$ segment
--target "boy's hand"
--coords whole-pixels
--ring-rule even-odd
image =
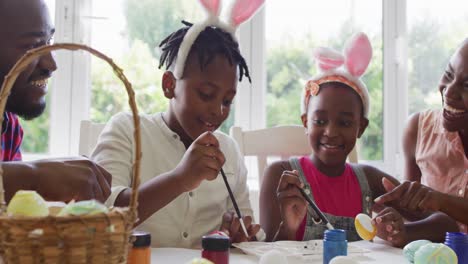
[[[304,184],[299,180],[298,172],[294,170],[295,171],[284,171],[282,175],[278,184],[277,193],[277,198],[280,209],[281,217],[283,224],[290,231],[294,232],[298,229],[304,218],[307,212],[307,205],[305,199],[300,192],[299,188],[303,188]]]
[[[383,185],[386,189],[387,193],[375,199],[375,202],[380,204],[391,203],[398,207],[412,211],[439,211],[441,208],[439,194],[438,192],[433,190],[430,188],[415,181],[411,182],[410,181],[406,181],[397,186],[393,185],[388,179],[384,178],[382,180]]]
[[[395,209],[390,207],[386,207],[378,213],[376,217],[372,220],[373,224],[377,227],[377,236],[389,242],[394,246],[399,247],[403,247],[406,243],[407,237],[406,230],[404,224],[403,217]]]
[[[244,216],[243,219],[246,229],[247,229],[248,237],[245,236],[244,232],[241,227],[239,219],[235,213],[236,212],[226,212],[222,218],[222,223],[220,229],[220,231],[224,232],[229,235],[232,243],[237,243],[255,240],[256,239],[256,235],[260,229],[260,225],[252,223],[252,216]]]
[[[219,143],[213,133],[209,132],[205,132],[198,137],[189,147],[178,165],[174,170],[174,172],[177,176],[185,192],[190,191],[198,187],[203,180],[214,180],[217,176],[225,161],[225,158],[219,147]]]
[[[79,157],[75,158],[67,158],[40,160],[32,162],[33,184],[32,188],[42,195],[46,200],[55,201],[63,201],[67,202],[71,200],[82,200],[95,199],[99,201],[104,202],[110,194],[112,177],[106,170],[87,158]]]

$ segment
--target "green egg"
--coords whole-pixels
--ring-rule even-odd
[[[77,216],[82,215],[91,215],[101,213],[106,213],[108,212],[108,208],[106,206],[95,200],[85,200],[87,201],[82,201],[74,203],[70,203],[64,207],[58,215],[59,216],[73,215]]]
[[[7,211],[8,215],[12,216],[29,217],[44,217],[48,215],[49,211],[47,205],[45,201],[38,193],[34,191],[30,191],[20,190],[15,193],[7,207]]]
[[[457,256],[455,252],[449,247],[441,243],[432,243],[421,246],[416,252],[414,259],[414,264],[457,264],[458,262]]]
[[[407,260],[411,263],[415,262],[414,261],[414,256],[416,251],[421,247],[427,244],[431,243],[431,241],[427,240],[416,240],[406,245],[403,250],[403,253]]]

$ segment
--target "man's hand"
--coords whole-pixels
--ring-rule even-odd
[[[179,178],[181,185],[185,192],[191,191],[199,186],[203,180],[215,180],[225,161],[225,158],[219,147],[219,143],[213,133],[209,132],[205,132],[198,137],[189,147],[180,162],[174,170],[175,175]]]
[[[32,162],[32,171],[33,175],[30,177],[32,182],[32,189],[35,190],[47,200],[52,201],[63,201],[67,202],[71,200],[82,200],[95,199],[99,201],[104,202],[111,193],[111,186],[112,176],[104,169],[89,159],[80,157],[67,159],[66,158],[42,160]]]
[[[223,215],[222,219],[222,223],[220,229],[220,231],[224,232],[229,235],[232,243],[238,243],[247,241],[251,241],[256,239],[256,235],[260,229],[260,225],[252,223],[252,216],[244,216],[243,219],[246,229],[247,229],[248,237],[245,236],[244,232],[241,227],[239,219],[234,212],[228,212]]]
[[[375,203],[384,204],[388,203],[400,208],[406,209],[409,211],[439,211],[441,208],[439,196],[439,193],[426,186],[419,183],[415,181],[411,182],[410,181],[406,181],[397,186],[393,185],[390,181],[383,177],[382,183],[387,192],[387,193],[375,199]]]

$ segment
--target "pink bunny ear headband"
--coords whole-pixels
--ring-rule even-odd
[[[302,113],[304,114],[308,111],[308,106],[311,96],[316,96],[319,92],[321,84],[332,82],[339,82],[347,85],[357,92],[361,99],[363,104],[364,113],[364,117],[368,118],[370,104],[368,91],[366,85],[362,82],[360,78],[366,70],[372,57],[372,48],[369,40],[366,34],[362,33],[357,33],[349,39],[344,48],[343,54],[329,48],[320,47],[315,50],[313,55],[316,60],[319,70],[319,74],[313,77],[306,83],[302,105],[303,106]]]
[[[206,12],[207,16],[204,21],[192,25],[185,35],[178,51],[174,71],[174,76],[178,79],[182,78],[184,68],[187,57],[192,46],[197,37],[205,28],[210,26],[219,28],[231,34],[232,38],[236,41],[235,33],[238,26],[252,17],[255,13],[263,4],[265,0],[234,0],[229,10],[229,18],[227,22],[221,21],[219,17],[221,8],[220,0],[199,0],[199,1]]]

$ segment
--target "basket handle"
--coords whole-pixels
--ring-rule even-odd
[[[132,213],[132,223],[135,222],[137,215],[136,209],[138,204],[138,189],[140,182],[140,163],[142,154],[141,149],[140,120],[135,99],[135,94],[131,84],[123,73],[123,70],[116,65],[113,60],[102,53],[92,48],[82,44],[64,43],[44,46],[27,51],[16,63],[7,75],[6,75],[0,91],[0,125],[3,121],[3,116],[7,100],[11,90],[19,74],[34,60],[52,51],[62,49],[74,51],[77,50],[84,50],[108,63],[112,68],[115,74],[123,83],[126,89],[129,99],[129,104],[132,112],[134,125],[135,154],[135,160],[133,166],[132,189],[132,193],[129,206]],[[0,206],[5,210],[5,201],[3,181],[3,171],[0,165]],[[0,145],[0,153],[1,151],[1,143]]]

